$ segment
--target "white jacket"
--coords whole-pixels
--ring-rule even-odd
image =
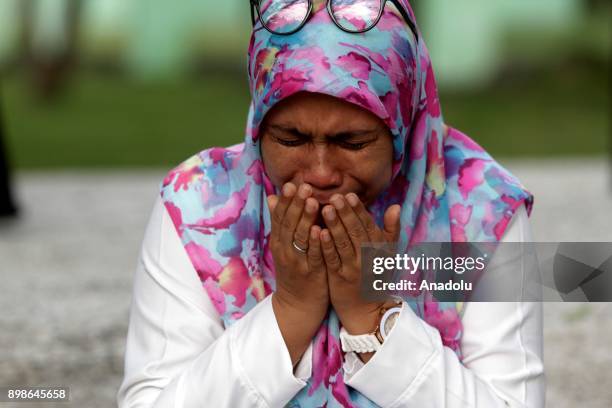
[[[186,253],[160,198],[154,208],[146,233],[135,276],[125,360],[125,376],[117,397],[120,408],[152,407],[169,408],[199,408],[282,407],[304,386],[311,373],[311,347],[306,352],[294,373],[291,362],[268,297],[228,329],[224,328]],[[381,350],[365,365],[353,355],[347,353],[344,365],[346,383],[382,407],[485,407],[543,407],[545,398],[542,353],[542,309],[539,303],[509,303],[467,303],[462,321],[464,326],[461,347],[464,358],[460,362],[452,350],[442,345],[438,332],[405,307]],[[525,207],[520,207],[504,235],[502,242],[530,242],[532,238]]]

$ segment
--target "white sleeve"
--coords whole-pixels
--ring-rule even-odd
[[[149,222],[135,276],[126,349],[124,378],[117,396],[119,408],[152,407],[165,407],[181,408],[209,406],[216,407],[273,407],[285,405],[306,383],[311,374],[311,348],[305,353],[294,375],[289,353],[283,339],[268,297],[227,330],[223,326],[218,314],[202,285],[191,263],[161,199],[157,200]]]
[[[410,307],[404,307],[391,333],[381,348],[365,365],[352,353],[347,354],[344,367],[346,383],[382,407],[487,407],[543,407],[545,395],[544,373],[542,355],[542,304],[533,302],[468,302],[462,319],[463,331],[461,346],[464,358],[462,363],[451,349],[443,346],[438,331],[419,318]],[[527,213],[522,205],[512,220],[501,242],[531,242],[532,238]]]

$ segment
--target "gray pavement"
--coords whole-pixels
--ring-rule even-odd
[[[72,403],[55,406],[92,407],[115,407],[115,394],[121,380],[132,278],[145,226],[164,171],[96,171],[19,173],[16,178],[17,196],[23,210],[19,220],[0,223],[0,275],[2,279],[0,304],[0,385],[66,385],[72,388]],[[603,159],[569,159],[565,160],[539,160],[503,161],[537,197],[531,222],[537,241],[612,241],[612,195],[609,163]],[[549,407],[612,407],[612,350],[609,346],[612,338],[612,304],[545,304],[545,359],[548,386],[547,399]],[[0,403],[0,407],[28,407],[27,403],[13,404]],[[38,403],[32,407],[52,406]]]

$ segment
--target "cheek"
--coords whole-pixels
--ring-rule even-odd
[[[290,150],[292,149],[287,149],[274,143],[266,143],[262,142],[262,150],[261,148],[262,159],[265,171],[268,177],[275,186],[280,187],[286,182],[290,181],[297,170],[295,153]]]
[[[362,157],[356,156],[352,162],[353,166],[353,174],[360,184],[362,189],[364,189],[369,201],[372,201],[390,185],[392,174],[392,148],[384,148],[378,149]]]
[[[362,160],[355,163],[357,169],[355,173],[362,182],[367,185],[368,189],[377,190],[377,193],[381,192],[390,181],[392,172],[392,164],[386,160],[381,160],[377,159],[375,160]]]

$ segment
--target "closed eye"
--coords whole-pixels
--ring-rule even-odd
[[[334,140],[333,143],[340,147],[350,150],[358,150],[362,149],[372,142],[366,142],[354,143],[341,140]],[[276,137],[274,137],[275,141],[282,145],[286,146],[291,147],[299,146],[304,144],[309,143],[309,140],[304,138],[291,139]]]
[[[303,145],[301,144],[307,143],[307,141],[302,139],[298,139],[292,140],[276,137],[273,138],[280,144],[291,147],[296,146]]]
[[[310,135],[301,132],[295,128],[283,127],[273,125],[269,127],[272,132],[272,136],[275,141],[285,146],[297,146],[306,143],[311,139]]]
[[[340,133],[336,135],[332,138],[333,143],[334,143],[341,147],[351,150],[359,150],[370,144],[378,139],[378,134],[377,130],[363,130],[365,131],[348,132],[344,133]]]
[[[328,143],[336,145],[344,149],[353,150],[360,150],[378,139],[378,128],[371,130],[367,130],[348,132],[341,132],[327,137]],[[278,143],[284,146],[290,147],[294,147],[312,142],[312,136],[308,134],[300,132],[297,128],[280,126],[276,125],[269,126],[272,138]]]
[[[338,146],[351,150],[359,150],[363,148],[369,144],[371,142],[367,142],[353,143],[341,140],[339,140],[335,142]]]

